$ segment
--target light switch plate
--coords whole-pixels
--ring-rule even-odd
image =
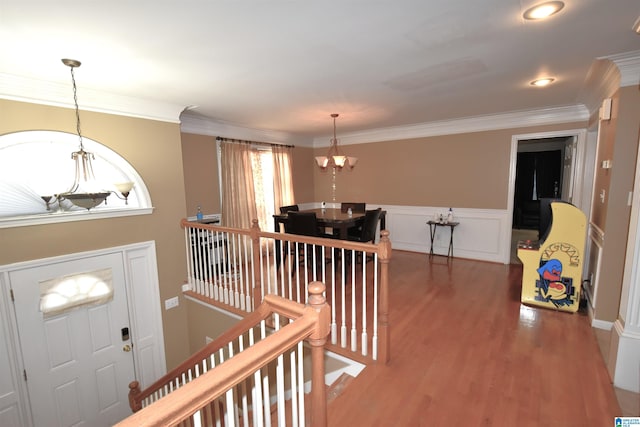
[[[166,300],[165,301],[165,309],[167,310],[177,307],[179,304],[179,299],[176,295],[176,297],[170,298]]]

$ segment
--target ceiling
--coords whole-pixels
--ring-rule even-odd
[[[332,133],[331,113],[339,113],[337,134],[512,112],[577,105],[589,71],[596,58],[640,50],[640,37],[631,28],[640,15],[639,0],[565,0],[564,10],[545,21],[524,21],[521,13],[536,2],[528,0],[401,0],[249,1],[193,0],[120,0],[102,1],[0,0],[0,76],[6,83],[0,86],[0,97],[19,98],[23,88],[36,82],[57,85],[60,102],[72,102],[69,70],[59,59],[72,58],[83,62],[75,72],[80,107],[97,92],[110,95],[103,107],[117,97],[134,103],[140,100],[174,108],[176,120],[182,110],[189,107],[188,115],[213,123],[292,135],[302,141]],[[533,88],[528,82],[548,74],[557,80],[546,88]]]

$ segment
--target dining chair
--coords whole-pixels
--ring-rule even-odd
[[[291,211],[288,215],[287,225],[288,233],[314,237],[322,237],[318,227],[316,212],[301,212]],[[322,265],[324,261],[321,247],[313,244],[298,245],[298,262],[305,262],[309,264],[315,263],[317,265]],[[292,249],[295,249],[295,244],[291,243]],[[306,260],[305,257],[305,248],[306,250]]]
[[[376,233],[379,220],[382,212],[381,208],[370,210],[365,211],[365,217],[362,226],[358,232],[348,234],[347,239],[351,241],[366,243],[375,243]],[[361,258],[361,254],[359,252],[357,256],[357,262]],[[367,261],[373,259],[369,256],[367,256]]]
[[[310,236],[318,236],[317,216],[315,212],[307,212],[291,211],[288,213],[287,226],[289,233]]]
[[[341,202],[341,213],[347,213],[350,207],[353,213],[364,213],[366,209],[366,203],[358,202]],[[360,227],[350,227],[348,231],[352,233],[356,233],[361,228]],[[335,238],[339,238],[339,233],[335,232],[332,237]]]
[[[378,209],[368,210],[365,213],[365,217],[362,226],[355,232],[349,233],[347,237],[349,241],[354,241],[366,243],[375,241],[376,233],[377,228],[381,213],[381,208],[376,208]]]
[[[299,207],[296,203],[295,205],[283,206],[280,207],[280,215],[287,214],[290,212],[297,212],[299,211]],[[283,223],[285,233],[289,233],[288,226],[288,220]],[[278,232],[280,231],[280,230],[278,225],[278,229],[274,231]]]
[[[295,205],[283,206],[280,207],[280,212],[281,214],[285,214],[292,211],[299,211],[299,207],[296,203]]]
[[[342,213],[346,213],[350,207],[352,210],[352,212],[359,213],[364,213],[366,209],[366,203],[356,202],[342,202],[341,205],[341,211]]]

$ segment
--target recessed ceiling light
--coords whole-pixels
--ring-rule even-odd
[[[547,77],[543,78],[537,79],[531,82],[530,81],[530,85],[538,87],[543,87],[548,85],[554,81],[555,79],[550,77]]]
[[[548,17],[560,11],[564,7],[564,3],[561,1],[550,1],[543,3],[539,4],[528,9],[524,12],[523,17],[528,20],[534,20],[543,19]]]

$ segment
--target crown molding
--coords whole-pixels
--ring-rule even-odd
[[[582,90],[579,95],[578,100],[584,104],[589,111],[591,115],[596,114],[601,106],[602,100],[611,97],[620,88],[620,72],[617,66],[611,61],[601,58],[593,63],[588,73]]]
[[[531,126],[536,126],[589,120],[589,112],[585,106],[581,104],[579,105],[532,110],[473,117],[403,126],[374,129],[340,135],[340,142],[344,145],[399,140],[443,135],[456,134]],[[313,147],[319,147],[326,146],[327,137],[314,138]]]
[[[637,51],[627,52],[619,54],[603,57],[603,59],[608,59],[614,63],[618,68],[621,74],[620,87],[632,86],[640,84],[640,50]]]
[[[175,123],[180,123],[179,117],[185,106],[135,98],[89,89],[81,88],[81,110],[154,120]],[[39,80],[8,74],[0,73],[0,98],[24,102],[68,108],[75,108],[71,96],[70,85]]]
[[[162,121],[181,124],[181,131],[196,134],[227,137],[285,144],[297,144],[304,146],[322,147],[326,145],[328,137],[304,138],[285,132],[250,128],[193,115],[187,112],[183,113],[185,106],[139,99],[88,89],[82,89],[82,110]],[[512,128],[553,124],[588,120],[589,112],[585,105],[576,105],[472,117],[402,126],[373,129],[340,135],[341,144],[355,144],[376,142]],[[69,95],[69,86],[65,84],[36,80],[13,75],[0,73],[0,98],[68,108],[74,108]],[[638,79],[637,68],[640,64],[636,57],[622,56],[611,59],[627,73],[634,74]]]
[[[277,131],[250,128],[220,121],[215,121],[208,118],[187,113],[181,115],[181,131],[187,133],[202,135],[226,137],[245,140],[284,144],[289,144],[298,143],[304,146],[305,142],[310,143],[310,141],[305,141],[298,137],[290,133]]]

